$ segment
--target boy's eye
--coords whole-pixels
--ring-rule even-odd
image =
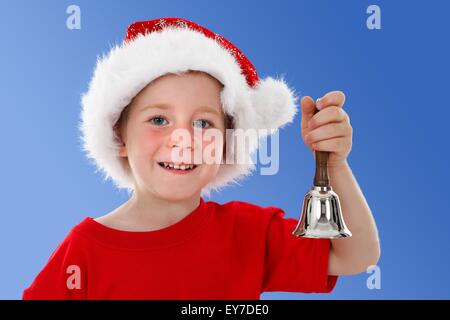
[[[200,125],[200,128],[205,129],[203,128],[207,128],[202,124],[205,124],[209,126],[211,126],[211,123],[209,121],[205,120],[198,120],[194,121],[194,126],[196,126]]]
[[[162,121],[163,122],[166,121],[163,117],[159,116],[158,116],[151,118],[149,121],[154,124],[158,126],[163,125]]]
[[[149,120],[151,123],[157,126],[161,126],[166,124],[167,122],[167,121],[164,117],[160,116],[155,116]],[[198,127],[203,129],[207,128],[212,125],[211,124],[209,121],[205,120],[201,119],[203,120],[195,120],[193,123],[195,127]]]

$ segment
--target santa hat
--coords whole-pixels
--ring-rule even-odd
[[[220,96],[224,112],[233,118],[233,129],[278,129],[292,121],[297,111],[297,97],[294,90],[287,85],[282,77],[276,79],[269,77],[260,80],[254,66],[240,50],[224,37],[186,19],[174,17],[169,17],[146,21],[134,22],[128,26],[126,37],[121,45],[115,45],[108,54],[99,58],[87,92],[82,95],[82,104],[81,121],[79,125],[82,147],[87,156],[104,175],[106,181],[109,177],[117,187],[133,191],[134,185],[132,174],[124,167],[123,162],[118,155],[119,144],[113,128],[123,110],[139,92],[153,80],[167,73],[176,73],[193,70],[206,72],[224,85]],[[249,146],[235,145],[233,150],[247,149],[249,162],[221,165],[217,175],[202,191],[202,195],[209,195],[211,190],[217,190],[232,183],[237,183],[255,169],[255,165],[251,160],[251,154],[258,148],[258,141],[249,141]],[[234,152],[227,143],[227,152]]]

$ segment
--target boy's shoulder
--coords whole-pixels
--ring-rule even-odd
[[[276,215],[284,216],[285,212],[281,208],[274,206],[265,206],[256,204],[251,202],[239,200],[235,200],[223,203],[218,203],[214,201],[208,201],[214,207],[215,211],[218,215],[229,216],[227,217],[233,216],[238,218],[255,222],[256,220],[267,221]]]
[[[247,201],[239,200],[233,200],[223,203],[219,203],[215,201],[208,201],[208,203],[211,203],[217,207],[222,210],[236,210],[240,212],[269,212],[282,210],[281,208],[274,206],[268,206],[258,205],[258,204]]]
[[[59,255],[63,256],[69,254],[74,255],[85,256],[87,248],[91,247],[92,240],[89,234],[89,228],[91,217],[85,217],[79,222],[72,226],[62,239],[58,244],[52,253],[49,259],[52,259],[54,256]]]
[[[81,221],[77,223],[68,231],[66,235],[63,239],[59,244],[58,247],[62,247],[58,249],[60,249],[64,247],[70,247],[70,249],[78,249],[79,246],[84,243],[89,242],[89,238],[88,240],[85,235],[86,233],[85,231],[86,227],[89,223],[90,217],[84,217]]]

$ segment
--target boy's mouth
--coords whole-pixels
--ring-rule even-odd
[[[198,167],[198,165],[190,164],[180,164],[180,165],[168,162],[158,162],[159,165],[163,168],[169,170],[184,172],[192,171],[193,170]]]

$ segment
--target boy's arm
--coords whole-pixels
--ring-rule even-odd
[[[365,272],[369,266],[374,265],[378,262],[380,255],[380,247],[376,225],[371,213],[371,211],[347,161],[341,165],[328,167],[328,172],[330,183],[333,189],[338,195],[341,203],[342,213],[345,223],[352,233],[352,237],[340,239],[335,239],[331,240],[331,245],[328,271],[330,275],[350,275]]]

